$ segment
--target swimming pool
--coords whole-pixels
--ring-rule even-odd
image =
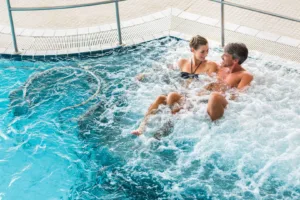
[[[244,67],[256,76],[252,87],[235,101],[231,101],[224,117],[215,123],[209,121],[205,113],[205,105],[199,105],[192,112],[184,111],[177,115],[172,116],[166,107],[162,107],[159,114],[152,117],[145,135],[137,138],[129,133],[136,127],[152,101],[157,95],[180,88],[176,71],[170,70],[167,66],[181,57],[189,57],[188,42],[168,37],[142,44],[134,48],[128,48],[77,58],[60,58],[43,61],[26,60],[22,61],[1,59],[0,64],[1,85],[0,90],[0,199],[300,199],[300,109],[297,103],[300,97],[300,73],[298,64],[252,51]],[[168,135],[159,141],[151,137],[171,121],[172,125],[167,129]],[[218,46],[211,45],[209,59],[220,60],[221,50]],[[135,76],[140,73],[148,74],[143,82],[136,81]],[[210,80],[204,77],[194,87],[200,87]]]

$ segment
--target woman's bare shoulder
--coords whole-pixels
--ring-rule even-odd
[[[207,65],[214,66],[218,66],[218,64],[217,63],[213,61],[207,60]]]
[[[188,61],[189,60],[185,58],[181,58],[179,59],[177,64],[180,69],[181,69],[185,66]]]
[[[188,59],[184,58],[180,58],[178,61],[178,65],[183,65],[188,62]]]

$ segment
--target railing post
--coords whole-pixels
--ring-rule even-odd
[[[116,16],[117,24],[118,32],[119,44],[120,45],[122,45],[122,41],[121,28],[120,21],[119,10],[119,6],[118,2],[120,1],[116,0],[115,1]]]
[[[7,0],[7,4],[9,17],[10,22],[11,30],[12,37],[15,51],[15,53],[19,53],[17,43],[15,32],[13,19],[12,14],[10,2],[10,0]]]
[[[223,48],[225,45],[225,37],[224,22],[224,2],[223,4],[224,0],[221,0],[221,44]]]

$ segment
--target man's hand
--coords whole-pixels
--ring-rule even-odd
[[[229,100],[234,100],[239,96],[235,94],[234,94],[230,94],[230,96]]]

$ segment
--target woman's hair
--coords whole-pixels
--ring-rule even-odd
[[[207,45],[208,43],[207,39],[206,39],[203,37],[199,35],[195,35],[197,36],[192,37],[192,39],[191,39],[189,44],[190,48],[194,48],[196,51],[200,46],[204,45]]]

